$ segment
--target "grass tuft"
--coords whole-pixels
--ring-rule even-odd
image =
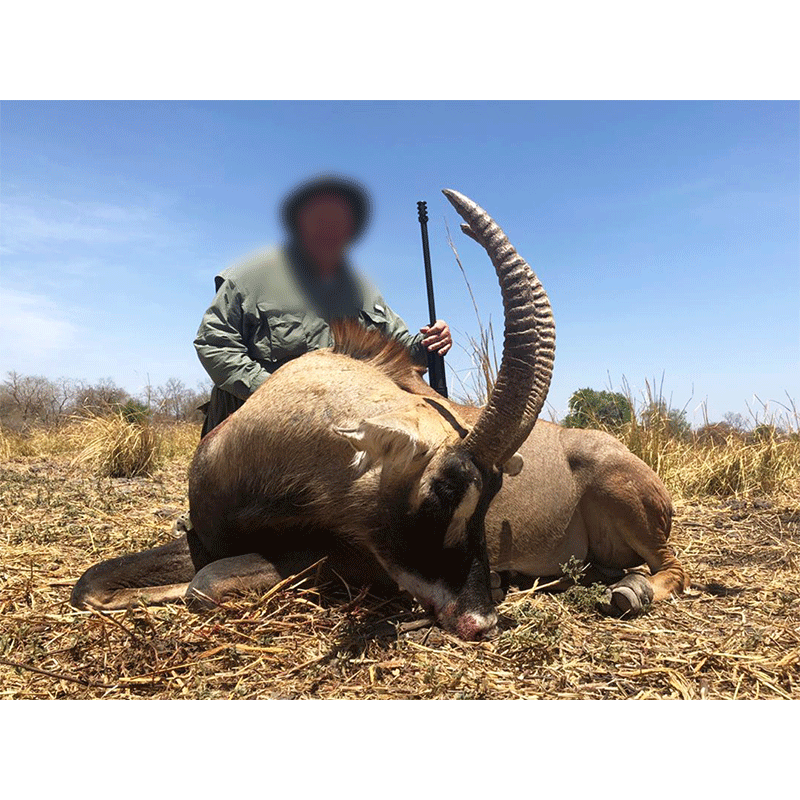
[[[72,429],[71,433],[80,447],[80,451],[74,460],[73,464],[87,464],[97,477],[126,478],[151,475],[163,461],[163,437],[154,427],[144,421],[131,421],[121,412],[115,412],[105,416],[95,415],[89,416]]]
[[[0,461],[19,461],[24,459],[66,455],[74,456],[74,464],[90,464],[98,477],[128,477],[151,474],[154,469],[168,461],[190,458],[200,441],[200,425],[190,422],[153,423],[127,417],[123,413],[76,416],[66,425],[51,428],[39,427],[23,431],[16,431],[0,426]]]

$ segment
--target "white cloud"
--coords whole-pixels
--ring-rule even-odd
[[[0,221],[3,225],[0,240],[0,253],[13,254],[48,251],[65,244],[81,244],[85,245],[129,243],[136,242],[159,243],[174,239],[174,231],[168,232],[164,226],[164,216],[155,209],[143,206],[124,206],[106,203],[68,201],[45,196],[35,197],[28,196],[5,200],[0,207]]]
[[[25,363],[56,358],[61,354],[73,351],[79,342],[78,327],[71,321],[63,307],[46,296],[7,288],[3,288],[0,295],[0,361],[3,369],[21,369]]]

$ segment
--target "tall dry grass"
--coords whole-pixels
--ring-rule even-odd
[[[162,437],[147,421],[131,421],[122,412],[118,411],[105,415],[91,415],[81,421],[73,432],[80,450],[73,463],[88,465],[94,474],[100,477],[127,478],[152,474],[162,462]]]
[[[70,435],[71,426],[67,425],[58,428],[40,427],[34,428],[24,431],[13,430],[0,426],[0,461],[9,461],[20,458],[34,458],[63,455],[75,452],[75,446]]]
[[[496,343],[493,326],[491,319],[484,325],[474,293],[447,224],[445,220],[447,239],[470,296],[478,327],[478,336],[465,332],[466,345],[461,345],[469,357],[473,366],[465,379],[451,368],[450,373],[459,383],[458,401],[468,405],[485,405],[494,385],[499,367]]]
[[[800,427],[795,407],[754,420],[754,434],[732,433],[721,442],[691,434],[683,437],[675,435],[667,417],[643,413],[645,409],[668,407],[661,392],[654,392],[652,383],[646,381],[644,395],[637,402],[625,381],[624,390],[632,409],[631,422],[612,429],[595,419],[592,427],[605,431],[615,436],[659,475],[672,494],[686,500],[715,496],[719,497],[765,495],[783,491],[800,493]]]
[[[120,411],[102,414],[92,413],[73,418],[68,424],[55,428],[36,428],[23,432],[0,428],[0,462],[23,458],[45,458],[54,456],[71,455],[73,464],[87,466],[98,477],[130,477],[150,475],[167,461],[178,459],[188,459],[195,450],[200,438],[200,424],[187,422],[153,423],[142,420],[132,420]]]
[[[180,421],[181,422],[172,422],[156,425],[156,429],[161,437],[163,458],[167,460],[180,459],[188,459],[192,456],[200,441],[200,434],[202,426],[200,423]]]

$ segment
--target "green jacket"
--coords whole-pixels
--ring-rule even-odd
[[[376,288],[348,268],[340,271],[339,279],[326,290],[313,281],[299,254],[289,246],[261,251],[216,276],[217,296],[204,315],[194,343],[199,359],[216,386],[245,401],[280,365],[307,352],[333,345],[328,321],[340,317],[356,318],[367,327],[377,329],[407,346],[415,362],[425,366],[427,357],[421,334],[412,335],[403,320],[390,309]]]

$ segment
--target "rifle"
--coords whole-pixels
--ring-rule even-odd
[[[430,325],[434,325],[437,319],[435,308],[434,292],[430,256],[427,226],[428,218],[426,201],[417,202],[419,220],[421,228],[423,254],[429,311]],[[448,398],[445,371],[444,357],[437,353],[427,352],[429,381],[432,388],[444,397]]]

